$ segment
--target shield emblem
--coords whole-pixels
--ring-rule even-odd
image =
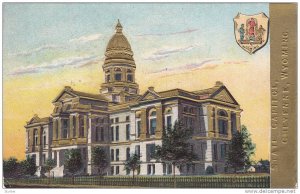
[[[254,53],[261,48],[267,43],[268,39],[269,19],[264,13],[260,13],[255,15],[245,15],[241,13],[237,13],[239,14],[234,18],[234,26],[235,38],[238,45],[250,54]]]

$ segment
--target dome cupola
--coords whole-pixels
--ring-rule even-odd
[[[115,102],[124,102],[129,101],[133,97],[138,95],[139,91],[138,85],[135,81],[135,71],[136,67],[135,62],[133,58],[133,54],[131,46],[126,38],[123,33],[123,28],[119,20],[115,28],[115,33],[108,42],[105,53],[105,58],[104,63],[102,67],[104,72],[105,82],[101,86],[100,92],[112,101]]]

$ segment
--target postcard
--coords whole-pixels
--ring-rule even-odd
[[[30,188],[200,188],[249,188],[264,189],[273,188],[296,189],[297,182],[297,3],[79,3],[3,3],[3,112],[2,144],[3,148],[3,189]]]

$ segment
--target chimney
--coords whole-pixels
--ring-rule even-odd
[[[154,91],[154,87],[152,86],[151,86],[147,88],[149,89],[147,90]]]
[[[220,81],[216,81],[215,86],[223,86],[223,83]]]

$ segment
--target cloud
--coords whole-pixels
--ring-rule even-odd
[[[53,61],[49,63],[44,63],[37,65],[33,64],[25,67],[24,66],[16,69],[12,71],[9,75],[16,75],[29,74],[42,72],[48,70],[54,69],[61,68],[65,66],[80,67],[78,68],[94,64],[101,61],[102,59],[97,56],[85,56],[83,57],[72,57],[64,59],[58,59]]]
[[[137,36],[141,37],[146,36],[165,36],[170,35],[183,34],[190,33],[200,30],[198,29],[189,29],[181,31],[170,33],[165,33],[149,34],[140,34],[135,36]]]
[[[45,50],[50,50],[59,48],[63,48],[63,46],[53,45],[49,44],[51,45],[47,45],[41,46],[39,47],[28,51],[24,51],[16,53],[8,54],[10,56],[27,56],[37,53],[41,52]]]
[[[180,72],[180,73],[197,69],[214,69],[219,66],[224,65],[244,65],[248,64],[249,61],[244,60],[238,61],[240,60],[232,61],[228,61],[219,59],[207,58],[209,59],[205,59],[199,62],[186,64],[178,67],[170,68],[166,67],[166,68],[155,71],[149,72],[152,74],[157,74],[161,73],[166,74],[172,74]]]
[[[197,47],[199,45],[190,45],[190,46],[178,48],[172,48],[162,49],[154,52],[149,56],[144,58],[145,60],[149,60],[154,61],[163,59],[168,57],[172,55],[177,53],[189,51]]]
[[[92,41],[94,41],[100,39],[103,35],[99,33],[98,34],[94,34],[78,37],[80,38],[77,38],[69,40],[69,42],[80,43],[86,43]]]
[[[151,72],[151,73],[155,73],[170,72],[180,71],[189,70],[200,68],[204,67],[206,65],[210,62],[211,62],[215,61],[213,62],[219,61],[219,59],[205,59],[205,60],[195,63],[190,63],[179,67],[171,68],[166,68],[156,71]]]

